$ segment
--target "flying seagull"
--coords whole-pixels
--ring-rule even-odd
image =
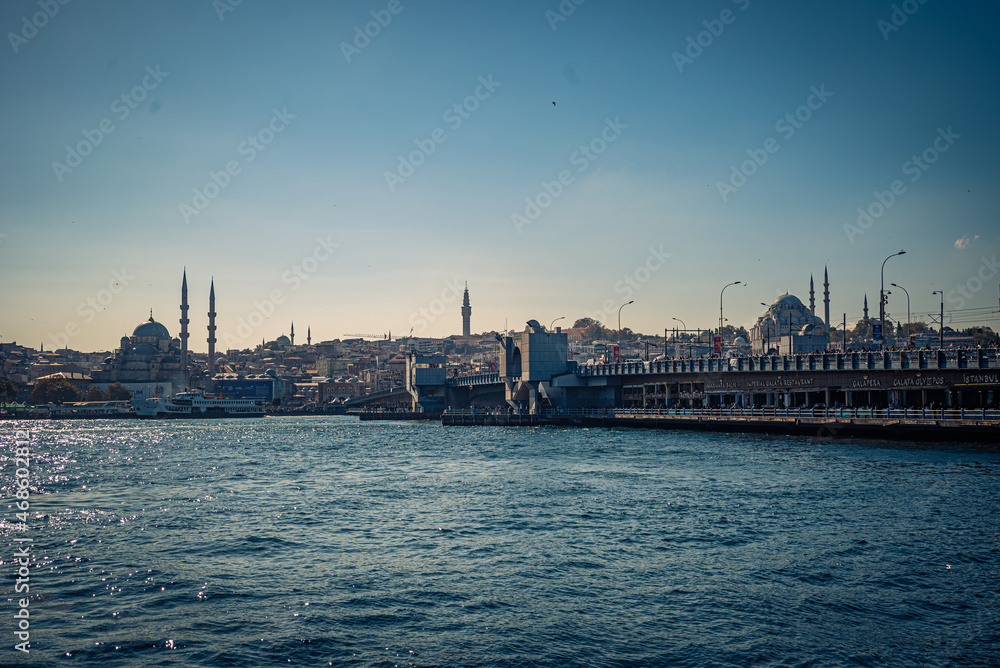
[[[556,102],[554,101],[552,102],[553,106],[556,106]]]

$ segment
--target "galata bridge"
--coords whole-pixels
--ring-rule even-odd
[[[721,358],[667,359],[642,362],[584,365],[569,361],[567,335],[558,328],[551,332],[531,320],[525,330],[517,335],[497,337],[501,348],[498,373],[448,377],[445,356],[411,354],[407,359],[406,386],[415,413],[474,407],[508,407],[532,413],[551,408],[570,410],[593,408],[686,408],[730,406],[787,408],[816,406],[938,408],[996,408],[1000,399],[1000,352],[996,349],[961,349],[827,353]]]

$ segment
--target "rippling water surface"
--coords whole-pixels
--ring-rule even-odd
[[[201,422],[6,422],[2,426],[0,665],[130,666],[1000,666],[1000,454],[984,450],[741,435],[545,428],[448,428],[426,423],[361,423],[351,417]],[[32,537],[31,655],[14,651],[14,537]],[[28,532],[13,530],[14,427],[31,428],[33,489]]]

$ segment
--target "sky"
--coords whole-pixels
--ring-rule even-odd
[[[718,327],[720,292],[727,324],[749,326],[786,290],[808,303],[809,275],[814,276],[820,316],[824,267],[831,277],[831,321],[858,320],[865,295],[876,316],[883,260],[890,318],[907,321],[906,288],[914,322],[942,308],[951,326],[1000,325],[998,191],[1000,47],[996,2],[738,0],[617,2],[610,0],[361,0],[345,2],[238,0],[115,1],[11,0],[0,4],[0,278],[0,342],[88,351],[111,350],[151,313],[177,336],[181,275],[188,274],[192,350],[205,351],[209,285],[215,283],[219,349],[250,347],[295,329],[296,342],[332,340],[350,335],[443,336],[461,333],[461,291],[469,284],[472,332],[522,328],[528,319],[565,326],[584,316],[652,335],[683,321],[688,329]]]

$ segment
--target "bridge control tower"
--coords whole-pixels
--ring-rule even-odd
[[[405,387],[412,400],[412,411],[417,412],[431,412],[443,410],[447,404],[447,371],[446,367],[447,357],[443,355],[422,355],[412,352],[407,355]]]
[[[563,403],[553,390],[552,381],[559,376],[573,375],[568,362],[568,337],[558,326],[553,333],[548,331],[535,320],[529,320],[524,331],[514,337],[500,337],[501,348],[499,372],[505,386],[505,398],[509,405],[516,408],[526,402],[531,413],[536,413],[542,406],[543,400],[547,403],[554,405]]]

